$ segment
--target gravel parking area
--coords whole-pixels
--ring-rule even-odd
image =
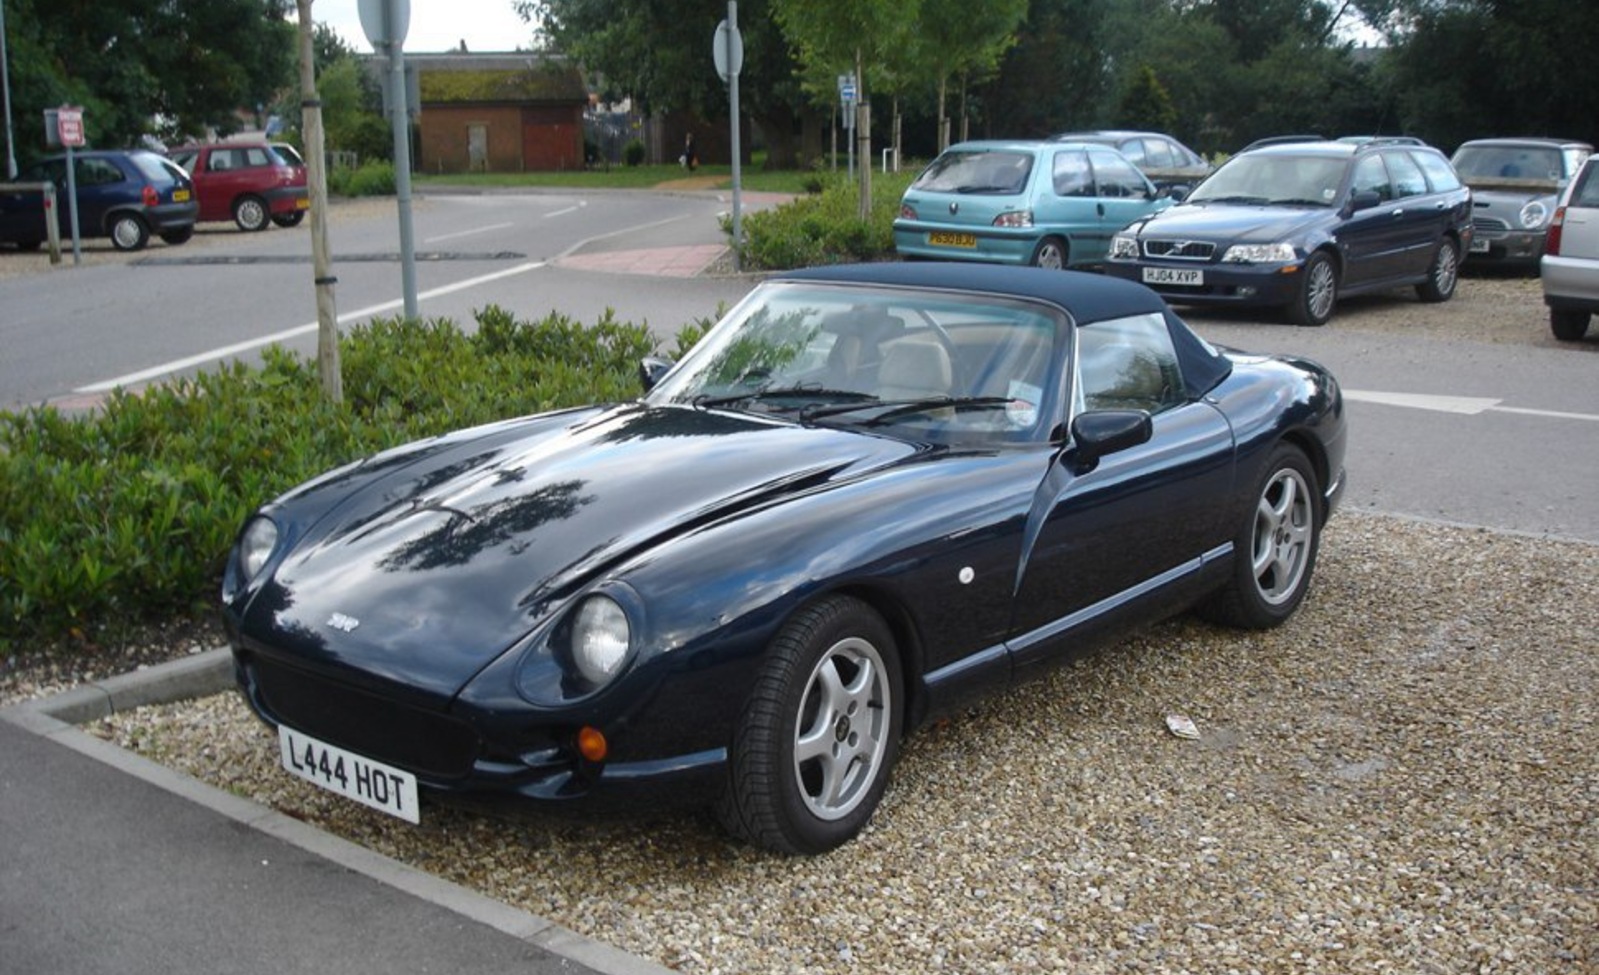
[[[859,840],[819,859],[783,859],[730,842],[706,817],[591,822],[498,820],[430,806],[415,828],[304,785],[276,767],[276,742],[232,694],[118,716],[90,729],[123,746],[500,900],[685,972],[1375,972],[1557,975],[1599,972],[1599,722],[1593,705],[1599,685],[1599,547],[1342,512],[1330,525],[1311,599],[1288,625],[1266,634],[1243,634],[1176,619],[912,736],[876,821]],[[1190,742],[1167,733],[1170,713],[1192,717],[1202,737]]]

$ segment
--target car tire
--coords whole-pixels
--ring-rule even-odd
[[[1301,449],[1282,443],[1274,449],[1235,539],[1233,576],[1225,586],[1198,607],[1199,615],[1214,622],[1245,629],[1267,629],[1280,625],[1293,614],[1309,589],[1319,545],[1323,501],[1313,466]]]
[[[272,222],[280,227],[287,228],[295,227],[301,223],[305,214],[305,210],[297,210],[290,213],[276,214],[271,217]]]
[[[1303,326],[1321,326],[1330,320],[1337,298],[1337,270],[1331,258],[1325,253],[1319,251],[1310,255],[1301,272],[1299,291],[1286,308],[1290,321]]]
[[[754,688],[740,715],[729,753],[729,779],[715,811],[728,832],[754,844],[787,854],[820,854],[855,837],[870,819],[884,792],[897,753],[905,709],[899,659],[893,635],[883,618],[862,600],[835,595],[806,606],[792,617],[773,640]]]
[[[180,245],[190,240],[194,232],[194,227],[190,226],[160,232],[161,240],[170,245]]]
[[[1562,341],[1578,341],[1584,338],[1590,322],[1590,313],[1577,309],[1550,309],[1549,316],[1551,330],[1554,337]]]
[[[149,237],[149,229],[141,217],[132,213],[119,213],[112,217],[108,230],[108,234],[115,249],[121,251],[136,251],[145,247]]]
[[[233,207],[233,217],[238,227],[245,232],[255,232],[263,230],[269,225],[269,210],[264,200],[255,196],[244,196],[235,201]]]
[[[1043,238],[1036,247],[1030,261],[1032,266],[1054,270],[1065,269],[1068,265],[1069,250],[1067,242],[1058,237],[1051,236]]]
[[[1457,246],[1452,240],[1445,238],[1437,244],[1432,262],[1428,266],[1426,279],[1416,286],[1416,293],[1422,302],[1437,303],[1449,300],[1456,290],[1459,272],[1459,256]]]

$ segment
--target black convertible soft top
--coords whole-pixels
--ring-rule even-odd
[[[1154,313],[1165,316],[1190,394],[1204,395],[1230,373],[1231,361],[1195,334],[1155,292],[1135,282],[1085,272],[953,262],[884,262],[863,264],[821,266],[774,275],[773,280],[834,281],[847,284],[937,289],[1013,296],[1047,302],[1063,308],[1078,327],[1115,318]]]

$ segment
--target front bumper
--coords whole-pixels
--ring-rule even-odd
[[[1303,263],[1279,264],[1237,264],[1186,262],[1166,262],[1110,260],[1103,269],[1107,275],[1141,283],[1155,291],[1171,304],[1257,306],[1283,306],[1296,299],[1301,288]],[[1198,270],[1204,275],[1200,285],[1179,285],[1146,281],[1144,273],[1145,269]]]
[[[383,697],[234,646],[235,682],[254,713],[270,726],[282,724],[344,749],[413,773],[423,794],[473,805],[509,809],[534,805],[557,809],[585,810],[602,807],[622,811],[702,805],[717,794],[725,781],[727,756],[725,747],[639,761],[594,763],[580,756],[575,745],[577,724],[554,712],[546,713],[530,708],[507,723],[516,726],[516,741],[506,741],[459,715]]]
[[[1479,265],[1501,264],[1506,265],[1537,265],[1543,253],[1546,231],[1509,230],[1486,227],[1479,224],[1475,227],[1473,239],[1465,257],[1468,262]]]

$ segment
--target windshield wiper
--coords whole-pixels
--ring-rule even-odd
[[[1326,207],[1330,205],[1328,201],[1308,198],[1281,198],[1267,201],[1269,205],[1282,205],[1301,206]]]
[[[870,402],[853,404],[848,408],[857,408],[861,405],[874,405],[878,400],[874,395],[854,390],[832,389],[816,385],[799,384],[788,386],[761,386],[739,393],[714,396],[698,395],[691,400],[692,405],[698,408],[711,408],[729,405],[749,400],[758,400],[770,398],[801,397],[835,400],[840,399],[865,400]]]
[[[1229,196],[1208,197],[1189,201],[1195,203],[1211,203],[1257,205],[1269,203],[1266,198],[1260,196],[1235,195]]]
[[[937,396],[918,399],[876,401],[851,404],[841,404],[808,408],[802,412],[801,419],[807,421],[873,408],[883,408],[883,412],[864,420],[861,425],[872,426],[879,425],[899,416],[941,409],[967,410],[995,408],[1009,405],[1013,401],[1006,397],[961,397]]]

